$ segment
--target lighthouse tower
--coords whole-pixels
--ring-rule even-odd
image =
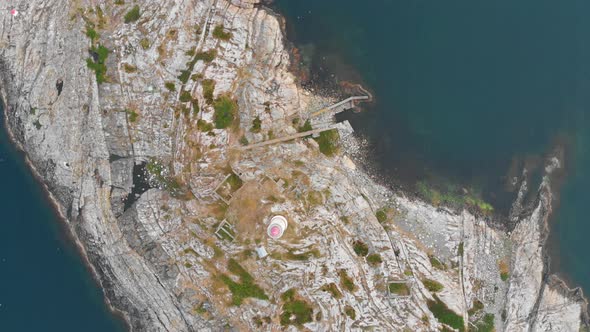
[[[273,217],[272,217],[270,222],[267,228],[267,235],[271,238],[276,240],[277,239],[281,238],[284,232],[287,228],[287,221],[285,217],[278,215]]]

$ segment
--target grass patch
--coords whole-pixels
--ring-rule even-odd
[[[150,39],[144,38],[143,37],[140,41],[140,45],[142,48],[142,49],[146,50],[150,48],[151,44],[149,40]]]
[[[500,275],[502,281],[506,281],[508,280],[510,275],[509,272],[509,267],[508,263],[504,260],[501,260],[498,264]]]
[[[406,283],[389,283],[388,287],[389,293],[402,296],[406,296],[410,295],[410,291]]]
[[[298,128],[298,132],[304,132],[311,131],[313,129],[311,123],[311,122],[308,118],[303,125]]]
[[[355,253],[359,256],[364,257],[368,255],[369,249],[367,245],[363,242],[359,240],[355,240],[353,243],[353,249]]]
[[[435,294],[434,297],[434,301],[430,299],[427,303],[429,309],[437,319],[441,323],[448,325],[460,331],[464,331],[464,321],[462,317],[458,315],[447,307]]]
[[[141,14],[140,11],[140,7],[137,5],[135,5],[132,9],[127,12],[124,17],[124,22],[127,23],[131,23],[136,21],[140,18]]]
[[[442,284],[436,281],[431,279],[426,278],[422,280],[422,282],[427,289],[431,292],[435,293],[441,291],[444,287]]]
[[[215,81],[211,79],[205,79],[202,81],[203,95],[205,99],[208,104],[212,104],[213,102],[213,98],[215,87]]]
[[[380,255],[375,253],[367,256],[366,259],[369,265],[374,266],[376,266],[382,263],[382,259]]]
[[[385,223],[383,222],[387,221],[387,214],[385,210],[383,209],[381,209],[376,212],[376,216],[377,220],[381,223]]]
[[[196,98],[191,101],[191,103],[192,109],[194,114],[197,114],[200,110],[199,103],[197,99]]]
[[[124,71],[127,73],[133,73],[137,72],[137,67],[133,65],[125,63],[124,62],[123,67]]]
[[[340,299],[342,296],[342,294],[335,283],[332,283],[322,286],[321,290],[327,292],[328,292],[336,299]]]
[[[252,126],[250,130],[251,132],[255,133],[259,133],[261,130],[261,126],[262,122],[259,116],[257,116],[252,122]]]
[[[319,143],[320,152],[327,156],[332,156],[338,152],[338,147],[339,135],[337,129],[331,129],[333,130],[324,131],[319,134],[319,137],[315,139]]]
[[[473,305],[472,306],[468,311],[468,315],[471,316],[475,315],[477,312],[481,311],[484,307],[483,303],[477,299],[473,301]]]
[[[216,99],[213,105],[214,109],[214,121],[216,129],[224,129],[232,125],[238,106],[236,102],[227,95],[223,95]]]
[[[202,132],[209,132],[213,129],[213,125],[202,119],[199,119],[197,122],[197,129]]]
[[[494,324],[494,320],[495,316],[492,314],[486,314],[481,320],[477,322],[473,331],[480,332],[493,332],[495,331]]]
[[[249,143],[248,138],[247,140],[246,136],[242,135],[240,139],[239,138],[239,143],[243,146],[247,146]]]
[[[345,313],[350,319],[355,320],[356,316],[356,314],[355,309],[348,305],[346,307],[345,305],[344,311]]]
[[[464,243],[462,242],[459,243],[457,254],[458,252],[458,256],[462,257],[464,253]]]
[[[188,91],[182,91],[179,97],[179,101],[184,103],[188,102],[192,100],[192,96],[190,92]]]
[[[298,297],[295,289],[290,289],[281,295],[281,299],[285,302],[282,309],[283,311],[280,316],[280,322],[282,326],[293,325],[300,326],[304,324],[312,321],[313,317],[313,308],[306,302],[302,300],[297,298]]]
[[[227,178],[227,182],[230,186],[232,191],[234,192],[238,190],[243,184],[243,182],[240,178],[239,176],[232,172],[230,176]]]
[[[106,80],[106,74],[107,68],[105,62],[109,54],[109,50],[104,46],[99,44],[98,47],[93,46],[90,50],[94,58],[86,58],[87,65],[91,70],[95,71],[96,79],[98,84],[104,83]]]
[[[286,253],[283,256],[284,259],[298,261],[307,261],[312,258],[314,257],[316,258],[320,256],[320,254],[318,250],[317,249],[313,249],[299,254],[295,254],[292,250],[290,250]]]
[[[222,25],[217,25],[214,29],[212,33],[213,36],[218,39],[226,41],[230,40],[232,36],[232,33],[230,32],[225,32],[224,26]]]
[[[429,259],[430,262],[433,267],[440,270],[446,270],[447,268],[445,264],[432,255],[428,255]]]
[[[184,84],[186,84],[187,83],[189,78],[190,78],[191,72],[190,70],[182,70],[180,75],[177,78]]]
[[[129,122],[133,123],[136,122],[139,116],[139,114],[132,110],[125,109],[127,110],[124,111],[128,114],[128,118]]]
[[[86,27],[86,31],[85,33],[88,38],[90,38],[91,42],[92,43],[100,37],[100,36],[92,26],[88,25]]]
[[[341,270],[339,271],[340,283],[341,287],[350,292],[354,292],[356,288],[354,281],[350,278],[345,270]]]
[[[169,82],[165,82],[165,88],[170,91],[172,92],[176,91],[176,88],[174,82],[168,81]]]
[[[208,63],[212,62],[215,58],[217,56],[217,52],[215,49],[211,49],[207,51],[202,51],[196,54],[194,59],[192,60],[195,61],[195,62],[200,60],[205,62]]]
[[[228,287],[232,294],[232,304],[238,306],[242,303],[245,298],[256,298],[266,300],[268,300],[268,297],[260,287],[254,283],[254,279],[238,262],[231,258],[228,262],[228,270],[235,275],[239,277],[240,283],[234,281],[226,275],[222,274],[221,279]]]

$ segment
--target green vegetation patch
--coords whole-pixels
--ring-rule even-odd
[[[376,217],[379,222],[382,223],[386,222],[388,218],[385,209],[381,209],[376,212]]]
[[[142,38],[140,41],[140,46],[145,50],[149,49],[151,45],[150,40],[146,38]]]
[[[224,129],[232,125],[237,111],[238,106],[236,102],[227,95],[223,95],[216,99],[213,105],[214,109],[214,121],[216,129]]]
[[[353,249],[355,253],[359,256],[364,257],[368,255],[369,249],[367,245],[363,242],[359,240],[355,240],[353,243]]]
[[[354,320],[356,319],[356,313],[354,309],[350,305],[346,305],[344,309],[345,314],[351,319]]]
[[[377,266],[382,263],[382,259],[380,255],[376,253],[374,253],[367,256],[366,259],[370,266]]]
[[[179,97],[179,101],[184,103],[186,102],[190,102],[192,100],[192,96],[190,92],[191,91],[182,91]]]
[[[88,38],[90,38],[91,42],[94,43],[94,41],[98,39],[100,36],[96,31],[91,25],[87,25],[86,27],[86,31],[85,33]]]
[[[194,98],[191,102],[192,109],[194,114],[197,114],[200,110],[198,99]]]
[[[214,29],[212,33],[213,36],[218,39],[226,41],[230,40],[232,36],[232,33],[230,32],[225,32],[224,26],[222,25],[217,25]]]
[[[126,63],[124,63],[123,66],[124,71],[127,73],[133,73],[137,72],[137,67],[133,65]]]
[[[472,308],[468,310],[468,315],[471,316],[475,315],[476,313],[480,311],[484,308],[484,304],[480,301],[476,299],[473,303]]]
[[[447,325],[460,331],[464,331],[464,321],[462,317],[458,315],[447,307],[435,294],[434,297],[435,300],[428,300],[427,304],[429,309],[437,319],[440,322]]]
[[[434,280],[426,278],[425,278],[421,280],[423,281],[422,282],[427,289],[431,292],[435,293],[441,291],[444,287],[442,284]]]
[[[342,294],[335,283],[332,283],[322,286],[321,290],[324,291],[328,292],[336,299],[340,299],[342,296]]]
[[[390,293],[393,294],[402,296],[406,296],[410,295],[410,291],[406,283],[389,283],[388,288]]]
[[[429,259],[430,262],[433,267],[440,270],[445,270],[447,269],[446,265],[434,256],[432,255],[428,255]]]
[[[280,321],[281,325],[285,326],[290,325],[300,326],[313,320],[313,309],[310,304],[303,300],[299,298],[295,290],[296,289],[290,289],[281,295],[281,299],[285,302],[282,309],[283,311],[280,316]]]
[[[356,288],[354,282],[351,277],[350,278],[345,270],[341,270],[339,271],[340,283],[341,287],[350,292],[354,292]]]
[[[139,114],[133,110],[130,110],[126,109],[125,111],[128,115],[128,120],[133,123],[136,122],[139,116]]]
[[[509,274],[508,272],[501,272],[500,275],[502,281],[506,281],[508,280],[510,275]]]
[[[257,116],[252,122],[252,126],[250,130],[251,132],[255,133],[259,133],[261,130],[261,126],[262,122],[259,116]]]
[[[313,130],[311,122],[308,118],[303,125],[298,128],[298,132],[305,132]]]
[[[243,185],[243,181],[241,180],[239,176],[232,172],[226,181],[230,186],[231,190],[235,192],[236,191]]]
[[[201,82],[203,90],[203,95],[205,99],[208,104],[212,104],[213,102],[213,98],[215,87],[215,81],[211,79],[205,79]]]
[[[195,62],[200,60],[205,62],[209,63],[213,61],[217,55],[217,51],[215,49],[211,49],[207,51],[202,51],[196,54],[194,59],[192,60],[195,61]]]
[[[165,82],[165,88],[170,91],[172,92],[176,91],[176,88],[174,82],[168,81],[169,82]]]
[[[244,146],[246,146],[250,143],[249,142],[246,136],[242,135],[240,139],[239,138],[239,143]]]
[[[99,44],[97,47],[93,46],[89,51],[93,54],[93,58],[87,58],[86,62],[88,67],[95,72],[97,83],[100,84],[106,81],[106,74],[107,68],[105,62],[109,54],[109,50],[104,46]]]
[[[464,243],[462,242],[459,243],[457,254],[458,252],[458,256],[462,257],[464,253]]]
[[[284,255],[282,255],[283,258],[288,260],[303,261],[307,261],[311,259],[312,258],[317,258],[321,255],[317,249],[313,249],[302,253],[296,254],[292,250],[288,250]]]
[[[332,156],[338,152],[339,146],[339,135],[337,129],[333,129],[321,132],[319,136],[316,140],[319,144],[320,152],[327,156]]]
[[[457,193],[456,187],[448,184],[446,190],[438,190],[431,186],[425,181],[420,181],[416,184],[416,188],[421,197],[429,201],[434,205],[444,204],[456,207],[464,207],[471,206],[476,208],[481,212],[485,214],[489,214],[493,213],[494,209],[490,204],[475,196],[471,195],[465,195]]]
[[[184,84],[186,84],[187,83],[189,78],[190,78],[191,72],[190,70],[182,70],[180,75],[177,78]]]
[[[473,331],[480,332],[495,332],[494,321],[495,316],[492,314],[486,314],[482,319],[475,324],[475,329],[474,327]]]
[[[136,21],[140,18],[141,14],[140,11],[140,7],[137,5],[135,5],[132,9],[127,12],[124,17],[124,22],[127,23],[131,23]]]
[[[202,119],[199,119],[197,122],[197,129],[202,132],[210,132],[212,129],[213,131],[213,125],[210,123]]]
[[[154,185],[158,187],[162,188],[170,193],[173,197],[180,198],[185,197],[187,192],[176,178],[170,175],[167,175],[168,172],[166,167],[160,162],[155,159],[151,159],[146,166],[146,170],[150,176],[150,182]]]
[[[238,262],[231,258],[228,262],[228,270],[235,275],[239,277],[240,281],[239,283],[234,281],[228,276],[224,274],[221,275],[221,279],[228,287],[232,294],[232,304],[238,306],[242,303],[245,298],[256,298],[266,300],[268,300],[268,297],[260,287],[254,283],[254,279]]]

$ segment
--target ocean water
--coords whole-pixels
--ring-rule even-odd
[[[586,210],[590,197],[588,190],[590,183],[590,30],[590,2],[586,0],[522,0],[475,1],[471,0],[374,0],[361,2],[353,0],[276,0],[273,7],[286,17],[288,37],[301,52],[301,65],[310,67],[310,79],[321,82],[327,80],[360,82],[374,93],[375,103],[365,107],[365,112],[346,115],[359,135],[369,138],[371,156],[381,174],[409,188],[418,180],[435,179],[478,192],[500,212],[506,213],[513,196],[504,188],[511,161],[545,153],[557,140],[567,147],[567,177],[561,192],[560,203],[552,221],[551,248],[552,270],[563,276],[573,285],[581,285],[590,294],[590,258],[587,238],[590,231],[590,219]]]
[[[0,331],[13,332],[77,332],[84,331],[111,332],[126,331],[123,323],[109,312],[104,302],[102,293],[72,243],[64,227],[58,219],[41,188],[24,163],[23,157],[9,142],[3,125],[0,129],[0,323]],[[0,119],[3,111],[0,105]]]

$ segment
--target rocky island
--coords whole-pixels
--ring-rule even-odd
[[[519,193],[507,221],[493,222],[486,204],[470,197],[472,208],[452,209],[427,202],[407,193],[391,191],[368,176],[355,158],[360,146],[348,123],[335,123],[330,105],[337,101],[303,89],[289,70],[291,62],[282,31],[281,19],[257,0],[128,1],[49,0],[17,1],[10,4],[18,12],[0,15],[0,86],[7,128],[47,190],[102,287],[109,307],[124,317],[132,331],[304,330],[465,331],[579,331],[588,329],[587,303],[579,289],[571,290],[549,273],[545,249],[548,219],[554,206],[553,189],[563,168],[563,151],[556,149],[546,156],[540,187],[532,187],[529,168],[523,167],[511,181]],[[284,216],[287,227],[271,237],[266,228],[275,216]]]

